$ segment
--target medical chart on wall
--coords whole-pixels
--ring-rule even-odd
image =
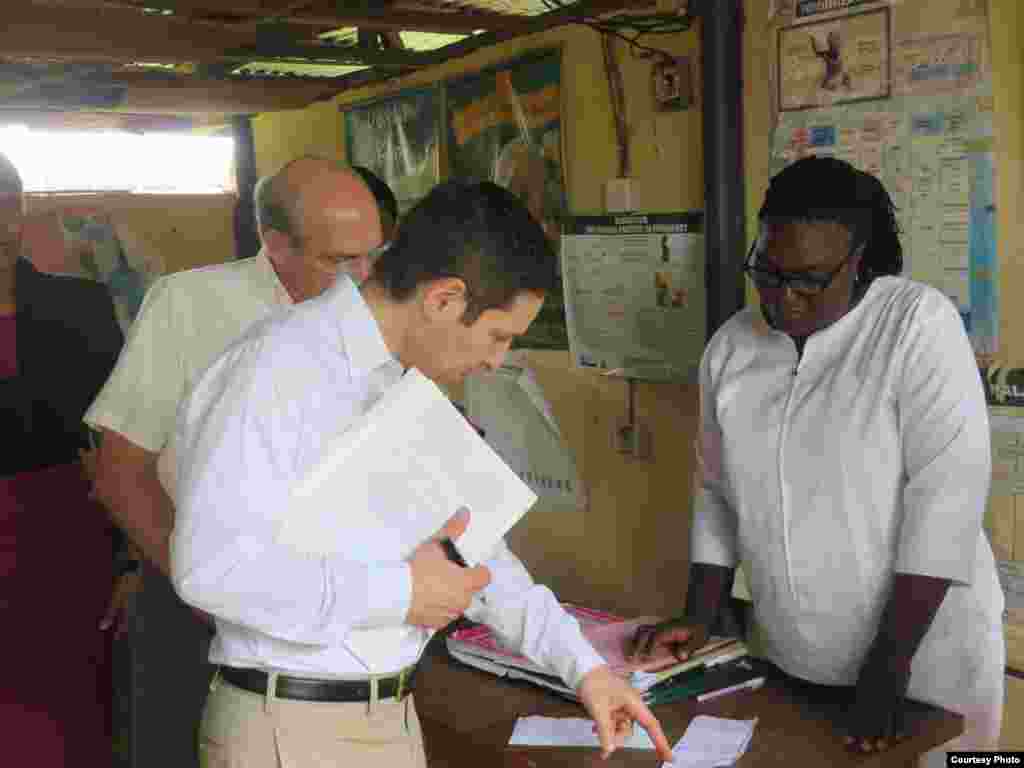
[[[631,378],[654,380],[688,380],[695,374],[705,342],[706,310],[704,255],[704,221],[702,211],[670,214],[631,214],[575,217],[568,220],[562,237],[561,252],[566,301],[566,314],[572,359],[578,367],[606,369]]]
[[[857,3],[857,11],[805,16],[777,14],[780,62],[786,61],[787,45],[795,52],[796,42],[816,36],[817,50],[823,51],[832,30],[835,56],[844,56],[842,34],[856,20],[863,27],[866,10],[890,17],[887,61],[892,77],[885,95],[878,88],[878,98],[864,98],[865,86],[854,82],[852,64],[807,54],[801,59],[804,85],[821,78],[813,95],[787,94],[782,62],[776,76],[780,90],[771,147],[771,174],[800,158],[811,155],[834,156],[880,178],[895,202],[904,252],[904,275],[935,286],[957,304],[980,363],[989,362],[998,350],[998,272],[994,190],[996,169],[993,160],[992,95],[987,63],[987,19],[983,2],[947,0],[932,4],[921,0],[903,0],[899,3]],[[799,99],[815,101],[815,108],[793,109]]]
[[[1003,405],[989,407],[991,435],[992,471],[990,497],[1024,495],[1024,407]],[[1024,553],[1017,552],[1020,544],[1015,544],[1009,553],[996,552],[996,562],[1006,599],[1007,608],[1015,614],[1017,622],[1024,621]],[[1021,400],[1019,391],[1012,399],[1017,401]]]

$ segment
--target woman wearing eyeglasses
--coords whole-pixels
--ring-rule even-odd
[[[683,654],[704,641],[739,561],[745,564],[767,658],[792,676],[817,683],[854,686],[844,737],[849,748],[866,752],[884,748],[900,737],[904,695],[964,714],[964,736],[922,757],[922,765],[944,765],[946,749],[995,749],[999,743],[1006,651],[1001,622],[1003,602],[990,547],[981,527],[990,478],[989,427],[981,380],[959,312],[938,290],[900,277],[902,254],[892,201],[879,180],[835,159],[811,158],[792,164],[772,179],[759,215],[760,230],[745,267],[760,296],[760,306],[746,308],[726,322],[709,343],[700,368],[701,414],[689,592],[684,616],[637,634],[636,649],[641,656],[663,645]]]

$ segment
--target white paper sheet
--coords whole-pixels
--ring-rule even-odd
[[[538,499],[474,430],[434,383],[412,368],[349,429],[331,439],[316,466],[293,488],[291,512],[278,537],[302,554],[327,555],[343,551],[356,560],[364,553],[381,552],[384,545],[394,549],[399,557],[407,558],[421,543],[435,534],[462,506],[471,510],[469,527],[455,544],[470,566],[487,559],[503,536]],[[422,633],[417,627],[401,626],[351,630],[344,643],[370,672],[387,672],[411,633]]]
[[[683,736],[673,749],[674,758],[672,762],[663,764],[663,768],[715,768],[719,766],[729,766],[736,762],[747,749],[752,738],[757,719],[747,720],[736,720],[699,715],[692,720]]]
[[[509,743],[510,746],[601,747],[597,734],[593,732],[594,720],[582,718],[552,718],[537,716],[518,718]],[[629,749],[638,749],[653,750],[654,746],[645,730],[639,726],[635,726],[633,733],[626,741],[623,747]]]

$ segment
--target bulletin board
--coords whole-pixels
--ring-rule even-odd
[[[895,203],[904,253],[904,276],[936,286],[958,306],[980,365],[987,366],[998,351],[998,269],[996,245],[991,85],[989,63],[987,4],[982,0],[901,0],[897,2],[817,2],[779,3],[776,10],[777,43],[770,170],[773,175],[795,160],[810,155],[836,156],[881,179]]]

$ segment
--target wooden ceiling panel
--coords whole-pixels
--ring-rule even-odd
[[[569,8],[546,13],[543,0],[0,0],[4,7],[0,20],[0,108],[79,109],[111,108],[153,113],[245,113],[302,107],[350,87],[467,54],[478,48],[590,16],[637,7],[651,9],[656,0],[585,0]],[[234,73],[245,64],[261,61],[309,66],[311,62],[364,65],[374,68],[340,79],[316,79],[306,76],[272,77],[270,71],[242,79]],[[438,32],[467,38],[437,50],[411,50],[381,43],[381,38],[395,39],[399,32]],[[359,45],[343,45],[320,36],[342,28],[360,30]],[[151,65],[165,71],[155,77]],[[148,72],[134,68],[145,63]],[[469,36],[480,29],[486,34]]]
[[[251,29],[241,29],[235,32],[220,27],[192,24],[174,17],[146,16],[134,10],[73,8],[30,5],[5,8],[0,26],[0,52],[9,57],[47,57],[93,61],[213,61],[226,48],[237,47],[253,43],[255,35]]]

